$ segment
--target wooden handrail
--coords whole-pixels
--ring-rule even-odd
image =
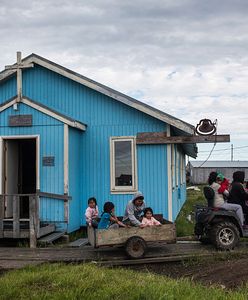
[[[29,194],[0,194],[0,196],[13,197],[18,196],[16,197],[22,196],[20,197],[27,196],[32,197],[37,196],[49,198],[53,198],[54,199],[67,201],[72,199],[72,197],[67,195],[58,194],[43,192],[38,191],[37,193]]]
[[[72,197],[67,195],[57,194],[50,193],[44,192],[37,192],[37,195],[42,197],[51,198],[59,200],[62,200],[67,201],[72,199]]]

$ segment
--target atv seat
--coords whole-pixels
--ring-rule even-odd
[[[214,199],[215,193],[213,189],[209,186],[205,186],[203,189],[203,192],[208,204],[209,209],[210,208],[213,208],[214,206]]]

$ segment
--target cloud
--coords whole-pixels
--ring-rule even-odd
[[[247,22],[248,2],[243,0],[210,1],[186,0],[175,1],[171,0],[162,1],[140,0],[132,1],[94,0],[86,2],[81,0],[35,1],[29,0],[22,2],[15,0],[9,1],[1,0],[0,13],[0,36],[1,40],[0,59],[0,69],[14,62],[16,50],[21,50],[25,56],[34,52],[115,89],[141,100],[166,112],[195,125],[202,118],[218,119],[218,130],[222,133],[231,133],[232,139],[238,143],[248,138],[246,130],[248,123],[246,115],[246,104],[248,96],[247,80],[248,76],[248,41]]]

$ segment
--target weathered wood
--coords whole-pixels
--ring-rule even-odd
[[[68,201],[64,201],[64,221],[67,223],[69,223],[69,205]]]
[[[88,240],[91,246],[92,245],[94,248],[96,245],[96,230],[93,229],[95,228],[88,226],[87,228],[87,232]]]
[[[68,201],[66,200],[71,200],[72,198],[71,196],[65,195],[57,194],[42,192],[38,192],[37,195],[41,197],[47,198],[51,198],[54,199]]]
[[[36,207],[35,202],[35,197],[31,196],[29,198],[29,214],[30,222],[29,227],[30,225],[29,231],[30,229],[30,248],[36,248],[37,244],[37,240],[36,229],[36,222],[35,217],[36,215],[35,211]]]
[[[137,138],[141,139],[145,139],[162,138],[167,137],[167,133],[165,132],[144,132],[142,133],[138,133]]]
[[[20,234],[20,197],[15,195],[12,199],[13,199],[13,238],[19,238]]]
[[[22,229],[20,232],[19,237],[17,237],[21,239],[24,238],[29,238],[30,234],[30,233],[29,229]],[[4,230],[3,237],[6,238],[13,238],[13,234],[14,234],[13,230]]]
[[[159,137],[151,136],[143,137],[143,133],[138,133],[137,136],[136,140],[136,144],[182,144],[203,143],[215,143],[226,142],[230,142],[230,135],[222,135],[202,136],[198,136],[194,135],[188,136],[179,136]]]
[[[35,202],[35,225],[36,237],[38,238],[40,235],[40,224],[39,209],[39,196],[37,195],[33,197],[33,201]]]
[[[95,243],[95,247],[106,246],[117,245],[121,245],[125,244],[127,240],[131,237],[136,236],[143,238],[147,242],[153,242],[164,241],[171,242],[176,241],[176,230],[174,224],[166,224],[161,226],[154,226],[142,228],[137,227],[125,228],[114,229],[102,230],[95,230]],[[88,236],[89,241],[91,245],[94,245],[92,242],[92,238]]]
[[[5,209],[4,202],[4,196],[2,195],[0,195],[0,238],[3,238],[3,225],[4,213]]]
[[[22,62],[21,54],[22,53],[18,51],[17,54],[17,63],[13,65],[9,66],[5,66],[5,69],[8,70],[15,70],[17,73],[17,102],[21,102],[22,98],[22,69],[33,67],[34,65],[33,63],[27,64],[29,63]]]
[[[87,238],[82,238],[78,239],[68,244],[70,245],[67,246],[72,247],[76,247],[74,248],[82,247],[88,244],[89,242]]]
[[[55,231],[55,224],[49,224],[49,225],[42,227],[40,227],[39,232],[38,238],[46,235],[51,233]]]
[[[63,236],[65,233],[65,231],[60,231],[62,232],[54,232],[47,236],[45,236],[39,239],[38,242],[40,243],[47,244],[51,243],[56,240]]]

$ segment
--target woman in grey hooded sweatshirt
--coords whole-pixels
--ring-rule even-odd
[[[133,226],[138,226],[143,227],[140,220],[141,215],[142,215],[145,208],[146,207],[143,194],[139,191],[135,194],[134,193],[133,199],[129,201],[126,207],[125,212],[123,219],[123,223],[126,224]]]

